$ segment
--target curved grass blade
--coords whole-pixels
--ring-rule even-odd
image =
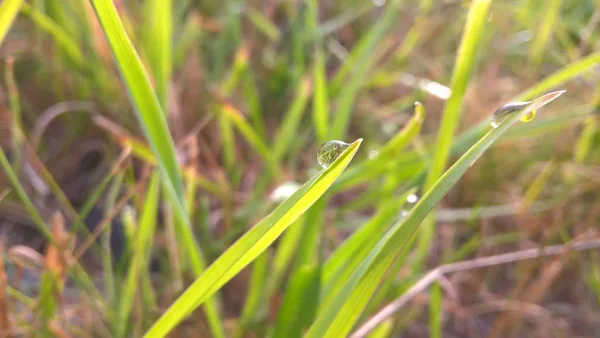
[[[403,254],[407,248],[407,243],[415,232],[420,224],[430,211],[453,186],[476,160],[503,134],[524,115],[533,110],[538,109],[561,95],[565,91],[560,91],[545,95],[535,100],[521,111],[509,116],[496,128],[490,131],[469,150],[448,170],[432,186],[410,212],[404,220],[394,225],[382,238],[348,279],[343,287],[325,307],[304,337],[310,338],[335,337],[346,336],[352,328],[371,298],[385,274],[397,257]]]
[[[281,204],[270,214],[264,218],[236,242],[209,267],[171,306],[147,333],[144,337],[163,337],[195,309],[265,250],[299,217],[321,197],[347,166],[356,153],[363,140],[359,139],[351,144],[337,159],[330,167],[321,171]]]

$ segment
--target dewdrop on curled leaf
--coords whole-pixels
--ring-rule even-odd
[[[492,127],[496,128],[510,115],[517,112],[522,113],[519,119],[523,122],[530,122],[535,118],[537,110],[554,100],[566,92],[565,90],[561,90],[557,91],[551,92],[537,98],[532,101],[526,102],[512,102],[502,106],[494,112],[491,123]]]
[[[525,102],[512,102],[504,105],[498,108],[493,114],[491,125],[495,128],[510,115],[523,109],[529,105],[531,101]],[[529,112],[522,117],[520,121],[527,122],[532,121],[535,117],[535,110],[530,112]]]
[[[331,140],[324,143],[319,149],[317,156],[318,163],[325,169],[327,169],[343,152],[345,150],[349,147],[349,144],[344,142],[335,140]]]

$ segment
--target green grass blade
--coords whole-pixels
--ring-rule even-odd
[[[291,261],[293,261],[293,257],[296,253],[299,246],[305,224],[305,216],[304,215],[287,228],[288,229],[283,235],[278,246],[273,260],[272,271],[270,274],[268,290],[270,296],[277,291],[283,278],[285,273],[289,267]]]
[[[415,189],[411,189],[397,198],[381,206],[374,216],[366,223],[357,230],[336,249],[328,258],[324,266],[323,277],[323,282],[326,286],[331,283],[343,282],[339,276],[342,267],[349,267],[349,263],[352,256],[354,254],[363,247],[368,246],[369,239],[379,237],[386,231],[386,227],[391,223],[395,216],[398,216],[402,207],[406,202],[406,197],[415,192]],[[326,290],[331,289],[328,286]]]
[[[317,47],[315,51],[315,57],[314,55],[315,62],[313,70],[314,93],[313,96],[313,123],[317,139],[319,143],[323,143],[327,141],[327,131],[329,128],[329,107],[327,87],[325,57],[321,48]]]
[[[221,108],[222,112],[231,120],[233,124],[247,141],[263,159],[267,165],[267,168],[271,174],[276,177],[279,176],[280,172],[279,168],[271,151],[257,132],[249,122],[244,117],[241,112],[234,107],[228,104],[224,104]]]
[[[551,0],[542,7],[543,13],[540,14],[540,23],[538,29],[534,34],[534,38],[530,50],[530,58],[534,66],[536,67],[540,65],[543,59],[545,53],[547,53],[547,46],[552,37],[553,32],[557,24],[557,22],[560,18],[560,13],[562,2],[564,0]]]
[[[21,10],[23,14],[25,14],[31,18],[38,28],[44,31],[54,38],[56,42],[74,63],[78,67],[85,67],[85,62],[83,54],[76,40],[67,33],[64,29],[43,13],[25,3],[24,3]]]
[[[357,67],[361,67],[370,57],[377,43],[397,19],[397,14],[400,8],[401,1],[396,0],[394,1],[390,1],[386,6],[385,12],[373,27],[365,36],[361,38],[348,57],[342,66],[337,72],[330,84],[330,92],[335,95],[340,91],[348,77]]]
[[[92,4],[111,47],[118,67],[127,89],[138,118],[148,141],[154,153],[162,173],[165,177],[169,192],[174,194],[181,204],[183,197],[183,190],[181,177],[176,160],[175,149],[167,124],[166,118],[162,110],[159,102],[153,90],[147,73],[143,66],[141,61],[126,33],[123,25],[112,2],[108,0],[92,0]]]
[[[471,4],[464,30],[462,40],[457,55],[451,82],[451,95],[446,104],[443,113],[433,159],[424,187],[424,191],[428,190],[439,178],[445,170],[453,142],[454,134],[461,117],[461,107],[468,82],[475,65],[475,60],[488,16],[491,0],[474,0]],[[420,261],[428,250],[434,232],[435,224],[432,217],[431,221],[426,221],[422,229],[419,245],[419,256],[416,261]]]
[[[259,90],[256,84],[254,73],[251,67],[246,67],[244,74],[244,82],[243,91],[244,97],[247,103],[249,117],[256,132],[261,138],[263,142],[266,138],[265,124],[261,104]]]
[[[0,6],[0,44],[2,43],[7,34],[24,2],[23,0],[4,0]]]
[[[435,156],[425,186],[425,190],[428,190],[438,179],[444,172],[449,155],[449,151],[453,141],[453,137],[461,116],[461,106],[470,76],[473,70],[475,63],[475,58],[477,53],[485,23],[487,19],[491,0],[475,0],[471,4],[460,47],[458,51],[451,83],[451,95],[446,104],[444,109],[437,142],[435,148]]]
[[[272,41],[275,42],[279,41],[281,35],[278,28],[265,17],[264,14],[252,7],[250,7],[246,12],[250,21],[251,21],[254,26]]]
[[[371,180],[385,172],[390,166],[390,162],[393,162],[395,158],[401,158],[399,155],[404,148],[407,147],[420,132],[425,115],[425,111],[423,107],[420,103],[415,103],[415,113],[404,127],[385,144],[379,151],[379,155],[372,159],[364,161],[346,171],[335,184],[333,188],[336,192],[350,187],[359,183]]]
[[[251,262],[279,237],[286,228],[322,196],[346,167],[356,153],[363,140],[359,139],[350,145],[329,168],[318,173],[281,204],[270,214],[264,218],[236,242],[222,255],[188,288],[162,316],[147,333],[145,337],[162,337],[167,334],[196,308]]]
[[[462,176],[469,168],[491,145],[525,114],[539,108],[553,100],[564,92],[549,93],[537,99],[520,111],[509,116],[496,128],[490,131],[459,159],[424,195],[409,213],[405,219],[392,227],[371,251],[363,262],[357,268],[331,302],[328,303],[307,333],[306,338],[338,337],[347,335],[363,311],[387,271],[397,257],[406,251],[408,242],[428,213]]]
[[[443,295],[441,287],[438,283],[434,283],[431,287],[430,292],[430,298],[429,305],[430,309],[429,320],[429,337],[434,338],[442,338],[442,325]]]
[[[143,33],[144,41],[144,49],[150,70],[153,76],[157,96],[162,108],[166,111],[167,107],[168,90],[172,71],[172,32],[173,28],[172,15],[172,0],[149,0],[144,3],[145,20],[148,20]]]
[[[307,79],[303,79],[300,83],[294,99],[285,115],[280,128],[279,128],[274,140],[273,149],[275,160],[280,160],[285,155],[294,139],[291,135],[294,135],[298,129],[310,95],[311,89],[310,81]]]
[[[393,321],[392,319],[388,319],[375,328],[369,335],[368,338],[383,338],[392,337],[393,328]]]
[[[545,92],[558,86],[562,85],[568,81],[587,72],[592,73],[593,71],[592,67],[595,65],[600,63],[600,52],[596,52],[567,65],[553,73],[515,98],[514,101],[529,100],[540,95]]]
[[[228,116],[223,106],[219,111],[218,119],[223,150],[224,164],[227,170],[230,174],[234,172],[235,162],[236,158],[235,153],[235,139],[232,126],[232,120]],[[248,50],[243,47],[238,49],[235,56],[231,71],[227,77],[223,82],[221,86],[222,95],[229,97],[238,84],[247,67],[248,57]]]
[[[177,42],[173,49],[173,66],[176,70],[183,66],[185,62],[189,52],[198,46],[203,36],[203,31],[201,25],[201,18],[196,14],[190,14],[179,37]]]
[[[258,316],[261,312],[261,308],[264,304],[264,294],[265,286],[270,278],[268,272],[269,256],[269,252],[267,251],[257,257],[253,264],[252,276],[249,285],[249,290],[247,294],[238,329],[234,337],[242,337],[245,330]]]
[[[144,273],[143,269],[148,266],[147,261],[149,257],[150,249],[156,224],[159,195],[158,175],[155,174],[152,178],[149,185],[145,201],[142,208],[142,213],[140,217],[139,224],[135,238],[133,251],[128,274],[126,280],[119,298],[119,330],[116,337],[124,337],[129,322],[128,319],[139,284],[140,276]]]
[[[191,268],[196,275],[200,275],[204,270],[205,264],[203,255],[193,235],[188,215],[184,207],[183,185],[177,162],[174,144],[169,132],[166,117],[161,108],[160,103],[150,83],[148,75],[125,30],[112,1],[108,0],[92,0],[92,4],[112,51],[131,100],[147,140],[154,154],[161,172],[161,179],[168,198],[175,213],[177,232],[185,257],[189,260]],[[223,330],[217,318],[217,312],[213,301],[208,301],[206,309],[214,336],[223,336]]]
[[[283,298],[283,302],[279,311],[275,325],[273,338],[301,337],[302,332],[306,330],[314,320],[320,297],[322,268],[320,251],[324,232],[324,219],[323,215],[327,202],[327,197],[322,197],[306,213],[306,222],[295,262],[290,272],[290,276]]]
[[[283,303],[278,312],[278,316],[274,329],[273,338],[300,338],[305,324],[309,326],[316,307],[319,294],[320,268],[319,264],[307,264],[301,266],[288,283],[286,292],[283,299]]]

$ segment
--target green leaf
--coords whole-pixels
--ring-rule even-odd
[[[270,214],[264,218],[236,242],[211,265],[171,306],[147,333],[145,337],[162,337],[167,334],[196,308],[250,263],[278,238],[284,230],[299,217],[322,196],[347,166],[356,153],[363,140],[359,139],[350,145],[329,168],[321,171],[281,204]]]
[[[545,95],[535,100],[521,110],[510,115],[496,128],[490,131],[459,159],[425,194],[409,213],[407,217],[393,226],[369,253],[360,265],[356,268],[343,287],[325,307],[311,327],[305,337],[309,338],[338,337],[347,335],[365,308],[384,276],[396,258],[405,253],[407,248],[406,244],[418,228],[420,224],[430,211],[464,174],[473,163],[503,134],[524,115],[545,105],[564,92],[560,91]]]
[[[20,9],[24,2],[23,0],[4,0],[0,5],[0,44],[2,43],[9,30],[13,23]]]

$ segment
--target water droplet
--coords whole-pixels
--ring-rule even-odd
[[[406,210],[402,210],[400,214],[400,218],[403,219],[407,217],[408,215],[408,211]]]
[[[494,128],[498,127],[502,121],[512,114],[521,110],[532,102],[512,102],[499,107],[493,114],[491,124]],[[531,113],[527,113],[521,120],[525,119],[525,116],[527,116]],[[535,112],[532,112],[533,116],[531,120],[535,117]],[[531,121],[529,120],[524,122]]]
[[[537,112],[536,110],[531,110],[533,111],[528,112],[524,115],[521,117],[520,121],[525,122],[525,123],[530,122],[534,120]]]
[[[387,0],[373,0],[373,4],[378,7],[381,7],[385,5],[386,1]]]
[[[349,147],[349,144],[342,141],[332,140],[328,141],[321,146],[317,154],[317,158],[318,162],[323,168],[327,168],[341,155],[343,151]]]
[[[413,204],[411,203],[415,203],[417,202],[419,198],[418,196],[414,194],[410,194],[407,198],[407,202]]]

